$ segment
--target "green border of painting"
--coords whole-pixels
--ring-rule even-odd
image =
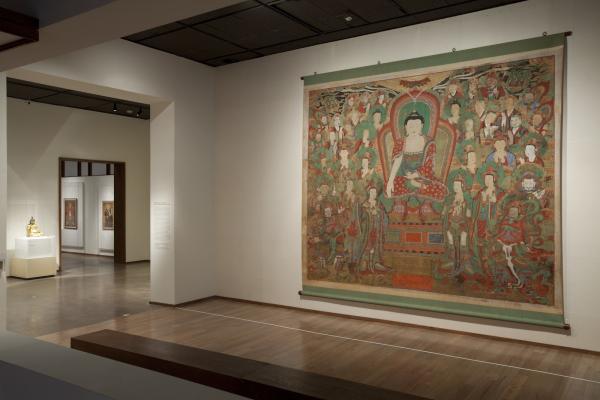
[[[304,285],[300,295],[366,303],[371,304],[397,307],[475,317],[514,322],[564,329],[570,329],[569,325],[565,324],[563,315],[523,310],[509,309],[479,305],[424,299],[345,290]]]
[[[565,44],[565,36],[569,33],[559,33],[555,34],[516,41],[469,49],[398,61],[318,74],[303,76],[304,86],[358,78],[365,76],[377,75],[426,67],[469,61],[483,58],[506,55],[516,53],[530,51],[559,46]]]

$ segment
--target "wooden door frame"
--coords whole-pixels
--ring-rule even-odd
[[[62,246],[62,178],[64,174],[64,161],[87,162],[90,167],[91,163],[110,164],[114,165],[114,220],[114,251],[113,255],[115,263],[126,264],[126,163],[121,161],[96,160],[67,157],[59,157],[58,162],[58,240],[59,247],[58,252],[58,270],[61,271],[62,256],[61,258]]]

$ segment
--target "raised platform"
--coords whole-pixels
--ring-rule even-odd
[[[255,399],[338,399],[343,400],[362,399],[397,400],[425,398],[317,374],[258,361],[173,343],[148,338],[110,330],[103,330],[96,332],[71,338],[71,348],[166,374]]]

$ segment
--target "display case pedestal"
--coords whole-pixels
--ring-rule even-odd
[[[58,266],[56,261],[55,248],[55,236],[42,236],[40,237],[21,237],[15,239],[15,252],[10,265],[10,276],[25,279],[29,279],[52,276],[55,276]]]

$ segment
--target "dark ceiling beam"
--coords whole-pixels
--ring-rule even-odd
[[[7,78],[8,93],[8,97],[18,98],[18,99],[52,105],[79,109],[141,119],[149,119],[150,113],[150,104],[138,103],[81,92],[55,87],[39,84],[32,82],[19,80],[12,78]],[[95,100],[103,102],[95,105],[86,106],[83,104],[78,105],[70,104],[69,105],[44,101],[61,94],[68,94],[80,99]],[[11,95],[10,88],[15,86],[29,88],[33,90],[42,89],[51,93],[36,97],[32,96],[26,97]],[[117,113],[109,111],[102,111],[102,107],[111,105],[115,104],[123,109],[130,109],[132,112]]]
[[[0,7],[0,31],[8,34],[16,36],[19,38],[14,41],[0,45],[0,51],[2,51],[19,46],[38,41],[39,39],[39,23],[38,19]]]

